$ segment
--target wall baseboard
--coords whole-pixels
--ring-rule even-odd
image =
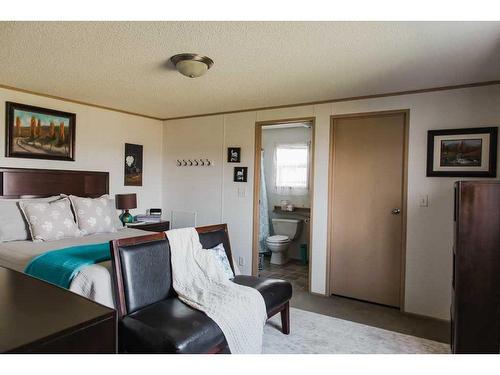
[[[407,315],[411,317],[422,319],[430,320],[435,321],[440,323],[444,323],[451,324],[451,322],[450,320],[438,318],[421,314],[413,313],[405,311],[400,311],[405,315]]]

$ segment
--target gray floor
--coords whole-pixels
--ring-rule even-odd
[[[293,260],[283,266],[271,265],[267,256],[264,263],[264,269],[260,272],[260,276],[289,280],[293,286],[293,297],[291,301],[291,306],[304,310],[368,325],[384,329],[446,343],[450,342],[450,326],[448,322],[405,314],[394,308],[337,296],[325,297],[308,293],[308,266],[304,266],[298,261]]]

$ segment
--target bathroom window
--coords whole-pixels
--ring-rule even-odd
[[[309,173],[308,169],[309,159],[309,146],[306,142],[301,144],[297,144],[277,145],[275,151],[275,185],[278,193],[287,194],[306,194],[308,189],[308,177]]]

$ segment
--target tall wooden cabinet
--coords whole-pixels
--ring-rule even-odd
[[[461,181],[455,183],[455,209],[454,216],[455,222],[453,256],[453,294],[451,310],[452,332],[451,343],[453,353],[500,353],[500,181]]]

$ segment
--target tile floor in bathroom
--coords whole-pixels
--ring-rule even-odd
[[[290,260],[286,265],[275,265],[270,263],[270,256],[265,256],[264,261],[264,268],[260,273],[260,277],[277,278],[287,280],[292,283],[293,291],[291,306],[296,308],[372,326],[393,331],[447,343],[450,341],[450,323],[426,317],[406,314],[395,308],[333,295],[329,297],[310,294],[308,290],[308,266],[303,265],[297,260]]]
[[[289,262],[284,265],[279,265],[271,264],[269,255],[264,257],[264,269],[260,271],[260,276],[268,278],[275,278],[287,280],[291,282],[294,290],[308,291],[308,265],[304,265],[298,260],[290,259]]]

